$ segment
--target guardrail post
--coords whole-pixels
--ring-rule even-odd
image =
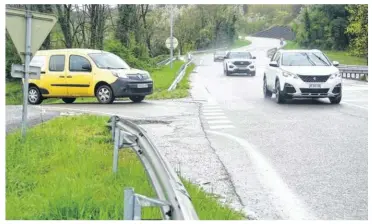
[[[133,196],[134,202],[134,220],[141,220],[141,208],[142,208],[140,204],[138,199],[134,193],[134,198]]]
[[[118,155],[119,151],[120,137],[120,130],[117,128],[115,128],[114,133],[115,134],[114,137],[114,144],[113,161],[113,172],[116,173],[118,169]]]
[[[132,188],[125,188],[124,191],[124,220],[134,220],[134,189]]]

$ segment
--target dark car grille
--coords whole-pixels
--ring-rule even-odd
[[[143,80],[147,79],[147,75],[140,74],[137,74],[133,75],[128,75],[128,78],[131,80]]]
[[[285,88],[285,92],[288,93],[296,93],[296,92],[295,88],[291,85],[286,83],[284,87]]]
[[[303,93],[327,93],[329,90],[329,88],[300,88],[300,91]]]
[[[148,87],[150,88],[133,88],[131,89],[132,93],[146,93],[151,92],[152,87]]]
[[[237,61],[233,62],[234,65],[239,66],[247,66],[251,64],[251,62],[247,61]]]
[[[337,85],[336,85],[332,91],[332,93],[337,94],[341,92],[341,85],[339,84]]]
[[[330,76],[331,75],[317,76],[311,76],[303,75],[299,75],[300,78],[305,82],[326,82]]]

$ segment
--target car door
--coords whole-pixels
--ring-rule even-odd
[[[57,54],[53,55],[50,55],[49,60],[46,73],[42,75],[42,81],[41,85],[43,89],[44,88],[49,92],[48,96],[52,96],[57,97],[67,96],[66,77],[66,68],[65,55],[61,54]]]
[[[273,89],[275,87],[275,83],[276,73],[278,68],[268,65],[267,70],[266,77],[267,75],[267,85],[269,89]],[[273,61],[279,62],[278,61],[280,57],[280,53],[278,52],[276,52],[271,59],[270,62],[270,63]]]
[[[92,68],[90,61],[83,55],[75,54],[70,54],[69,57],[69,69],[68,73],[66,77],[66,81],[68,85],[68,95],[72,97],[85,96],[90,96],[90,92],[89,91],[92,84],[93,77],[92,70],[86,68],[86,64],[88,67]]]

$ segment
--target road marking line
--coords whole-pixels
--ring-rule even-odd
[[[208,120],[225,119],[227,119],[227,117],[225,116],[207,116],[205,118]]]
[[[211,105],[205,104],[204,103],[203,108],[220,108],[219,105]]]
[[[208,133],[226,137],[239,143],[245,150],[248,154],[257,171],[258,177],[261,183],[265,186],[269,187],[273,194],[272,201],[274,205],[286,215],[289,217],[285,219],[315,219],[315,217],[300,199],[292,192],[288,186],[282,179],[276,171],[266,159],[258,150],[253,147],[250,143],[243,139],[230,134],[207,130],[205,131]]]
[[[366,110],[368,110],[368,107],[365,107],[350,103],[344,102],[344,101],[340,104],[344,104],[359,108]]]
[[[214,112],[216,113],[210,112],[212,113],[203,113],[203,115],[208,116],[213,116],[224,115],[224,113],[220,112]]]
[[[214,120],[210,121],[207,121],[209,125],[210,124],[222,124],[231,123],[231,121],[227,120]]]
[[[217,125],[213,126],[210,126],[210,129],[224,129],[231,128],[235,128],[235,126],[231,125]]]
[[[221,109],[203,109],[203,112],[206,113],[223,112]]]

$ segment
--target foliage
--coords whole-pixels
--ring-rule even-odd
[[[6,34],[6,56],[5,54],[6,62],[6,68],[5,70],[6,78],[10,78],[11,66],[13,63],[16,64],[20,64],[21,62],[21,58],[20,58],[14,45],[8,34]]]
[[[347,26],[346,33],[350,34],[352,38],[350,46],[351,51],[354,55],[368,58],[368,5],[351,5],[346,8],[350,14],[349,19],[349,25]]]

